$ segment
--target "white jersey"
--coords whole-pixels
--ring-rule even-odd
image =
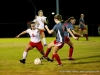
[[[46,20],[46,17],[44,16],[40,17],[42,16],[37,16],[36,20],[39,24],[39,28],[42,29],[44,29],[44,22],[42,22],[42,20]]]
[[[29,33],[30,37],[30,41],[36,43],[40,42],[40,33],[38,29],[33,30],[29,29],[27,29],[26,32]]]

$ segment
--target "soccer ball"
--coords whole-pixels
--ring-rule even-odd
[[[40,59],[40,58],[36,58],[34,61],[34,64],[38,65],[43,63],[42,62]]]

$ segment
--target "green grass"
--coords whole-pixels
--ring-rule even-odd
[[[56,61],[52,62],[48,62],[47,60],[43,60],[42,63],[44,65],[35,65],[33,62],[35,58],[43,56],[34,48],[33,50],[29,51],[26,61],[26,64],[22,64],[18,61],[21,59],[22,59],[22,54],[24,50],[30,39],[28,38],[0,38],[0,75],[100,75],[100,37],[90,37],[88,42],[87,40],[86,42],[85,38],[80,38],[80,40],[79,41],[72,38],[70,39],[73,41],[74,45],[74,51],[73,56],[76,60],[75,61],[71,61],[67,60],[69,48],[69,47],[66,43],[62,49],[60,49],[58,53],[60,57],[63,64],[63,66],[57,66],[57,62]],[[49,43],[55,39],[56,38],[51,37],[48,37],[47,39],[46,37],[47,43]],[[50,59],[51,58],[52,52],[49,55]],[[48,47],[44,47],[45,52],[47,48]]]

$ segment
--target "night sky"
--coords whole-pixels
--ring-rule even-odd
[[[0,17],[2,18],[1,22],[21,22],[34,19],[34,16],[35,12],[34,7],[32,3],[33,2],[34,4],[36,8],[36,16],[38,11],[38,10],[42,10],[44,11],[44,15],[48,17],[51,13],[51,12],[55,12],[56,14],[56,0],[4,0],[0,2],[0,7],[1,9],[0,14],[1,12]],[[62,15],[64,20],[66,20],[68,17],[73,16],[77,19],[77,22],[75,23],[78,23],[78,19],[79,19],[81,13],[84,13],[85,15],[85,20],[87,24],[91,24],[94,23],[92,24],[96,23],[96,24],[100,22],[98,21],[100,20],[96,19],[100,17],[99,6],[99,4],[96,4],[99,2],[92,2],[94,1],[89,2],[88,0],[88,2],[83,0],[79,1],[71,0],[67,1],[69,0],[65,1],[67,0],[59,0],[59,13]],[[28,2],[31,1],[32,1],[32,2]]]
[[[37,7],[36,8],[36,16],[39,10],[43,10],[44,12],[44,16],[48,17],[49,16],[51,17],[50,20],[51,23],[53,20],[53,16],[50,14],[53,12],[57,13],[56,12],[56,0],[3,0],[1,1],[0,2],[0,15],[1,21],[0,19],[0,24],[5,23],[17,23],[24,22],[26,23],[27,21],[31,21],[33,20],[35,16],[35,12],[34,6]],[[75,0],[59,0],[59,15],[60,13],[63,17],[63,20],[65,20],[69,18],[70,16],[74,16],[76,19],[76,24],[78,24],[78,21],[80,17],[80,14],[83,13],[85,17],[85,23],[88,24],[95,24],[93,25],[97,24],[96,25],[100,24],[99,17],[100,17],[100,13],[99,8],[100,10],[99,2],[94,1],[92,0],[93,1],[88,1],[88,2],[84,0],[80,0],[82,1],[78,0],[77,1]],[[19,31],[19,32],[27,28],[27,26],[25,26],[25,28],[24,26],[22,30],[22,26]],[[9,27],[11,28],[10,26],[12,26],[11,24]],[[3,26],[5,25],[0,25]],[[17,26],[16,29],[18,28]],[[33,4],[31,3],[33,2]],[[35,4],[33,5],[35,6],[32,5]]]

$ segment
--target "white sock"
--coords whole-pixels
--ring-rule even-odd
[[[47,39],[43,38],[43,43],[46,44],[46,40]]]
[[[23,59],[26,59],[28,53],[25,51],[23,53]]]

